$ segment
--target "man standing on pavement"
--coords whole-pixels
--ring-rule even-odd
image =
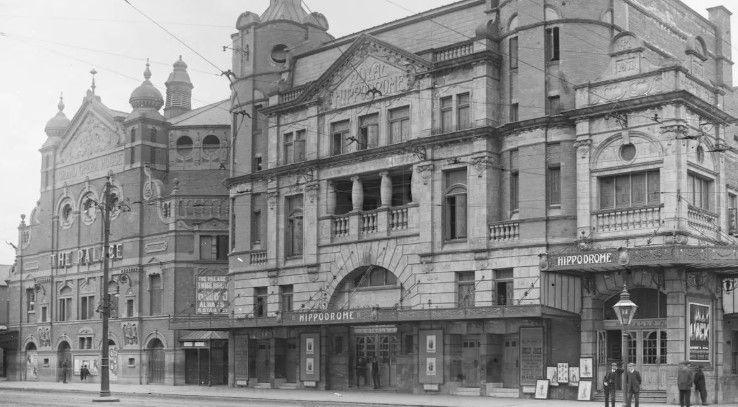
[[[605,376],[603,382],[605,398],[605,407],[610,407],[610,404],[615,407],[615,403],[617,386],[622,369],[619,369],[617,363],[613,362],[610,370]]]
[[[701,366],[697,366],[697,370],[694,376],[693,382],[694,380],[695,391],[699,393],[702,405],[707,405],[707,392],[706,388],[705,377]]]
[[[380,385],[379,380],[379,369],[378,362],[376,356],[373,356],[371,362],[372,374],[374,389],[378,389]]]
[[[635,402],[635,407],[639,407],[639,397],[641,382],[641,376],[639,372],[635,370],[635,363],[628,363],[627,368],[627,372],[625,372],[625,387],[624,391],[625,399],[625,403],[626,407],[631,407],[631,402],[634,398]]]
[[[687,362],[683,361],[680,365],[677,377],[677,381],[679,392],[680,407],[691,407],[691,389],[693,382],[693,378],[691,370]]]
[[[61,366],[62,372],[63,383],[67,383],[67,371],[68,365],[66,359],[63,361]]]

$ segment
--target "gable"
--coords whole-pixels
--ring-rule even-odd
[[[336,109],[402,93],[414,89],[416,75],[427,72],[431,68],[431,63],[413,54],[367,35],[363,35],[355,41],[343,55],[317,80],[309,88],[303,95],[301,102],[317,98],[325,109]]]
[[[109,151],[117,147],[121,136],[115,122],[110,122],[104,119],[98,114],[92,110],[88,110],[81,119],[78,125],[74,127],[67,137],[58,154],[58,163],[63,165],[80,161],[85,160]]]

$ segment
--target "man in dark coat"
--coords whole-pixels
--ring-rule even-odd
[[[376,356],[373,356],[371,360],[371,367],[373,383],[375,389],[378,389],[380,387],[379,368],[378,362]]]
[[[691,388],[693,383],[693,379],[692,372],[687,362],[686,361],[681,363],[678,371],[677,378],[677,382],[679,393],[680,407],[691,407]]]
[[[66,359],[62,361],[61,370],[62,368],[62,375],[63,383],[67,383],[67,374],[68,364]]]
[[[605,375],[603,382],[605,398],[605,407],[611,407],[609,406],[615,407],[616,392],[621,374],[622,374],[622,369],[619,369],[617,363],[612,362],[610,371]]]
[[[639,407],[639,397],[641,382],[642,382],[640,373],[635,370],[635,363],[628,363],[627,367],[627,371],[625,373],[625,387],[624,391],[625,399],[625,403],[626,407],[631,407],[631,402],[634,398],[635,402],[635,407]]]
[[[699,393],[702,405],[707,405],[707,392],[706,388],[705,377],[701,366],[697,366],[697,371],[695,372],[693,381],[695,387],[695,391]]]

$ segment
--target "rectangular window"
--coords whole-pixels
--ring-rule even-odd
[[[598,178],[600,198],[600,209],[626,208],[634,206],[655,205],[660,203],[660,185],[659,170],[602,177]]]
[[[463,93],[458,95],[457,96],[457,129],[461,130],[470,128],[471,124],[470,113],[470,93]]]
[[[31,322],[32,318],[35,313],[35,291],[32,287],[26,290],[26,311],[27,309],[26,318],[26,322]]]
[[[512,103],[510,106],[509,117],[509,121],[511,122],[515,122],[519,121],[519,104],[517,103]]]
[[[333,354],[336,355],[340,355],[344,353],[344,336],[342,335],[337,335],[333,337]]]
[[[376,148],[378,145],[379,114],[371,114],[359,118],[359,133],[357,149],[360,150],[365,150],[371,148]]]
[[[729,225],[728,228],[730,234],[736,234],[738,222],[737,210],[738,206],[738,196],[732,193],[728,193],[728,204],[727,202],[728,209],[728,221]]]
[[[235,249],[236,237],[236,210],[235,212],[236,206],[236,199],[231,197],[230,202],[230,223],[229,227],[230,237],[229,239],[231,252]]]
[[[519,164],[518,159],[519,155],[518,150],[511,150],[510,155],[510,208],[511,212],[517,212],[519,209],[519,171],[518,166]]]
[[[153,274],[149,276],[149,293],[150,299],[149,306],[150,310],[149,315],[157,315],[161,314],[162,310],[162,286],[161,275],[157,274]]]
[[[461,272],[457,273],[457,305],[461,308],[474,307],[475,287],[475,271],[468,271],[466,272]]]
[[[81,336],[83,337],[79,337],[79,349],[92,349],[92,337],[90,336]]]
[[[255,172],[262,171],[262,158],[260,155],[256,155],[254,156],[253,167],[253,171]]]
[[[465,168],[444,172],[444,185],[445,195],[444,204],[444,215],[445,219],[444,226],[444,234],[446,240],[462,239],[467,237],[467,173]]]
[[[94,296],[82,296],[80,299],[80,319],[85,320],[94,318],[95,306]]]
[[[453,131],[453,101],[451,96],[440,98],[440,125],[441,129],[444,133]]]
[[[506,305],[513,305],[513,269],[503,269],[499,270],[495,270],[495,282],[494,286],[495,294],[495,304],[503,306]]]
[[[305,160],[306,154],[306,130],[299,130],[295,133],[294,150],[294,162],[301,162]]]
[[[547,102],[547,109],[548,115],[556,115],[561,113],[562,109],[560,101],[560,96],[556,95],[557,96],[549,96]]]
[[[712,180],[690,173],[689,172],[687,183],[688,181],[687,199],[688,203],[694,207],[708,211],[712,209],[711,199],[712,191]]]
[[[256,287],[254,290],[254,316],[258,318],[267,316],[267,299],[268,301],[267,287]]]
[[[251,209],[252,207],[251,226],[251,240],[252,246],[260,245],[264,238],[264,233],[266,229],[265,218],[263,215],[266,204],[265,196],[262,194],[254,194],[252,197],[252,202]]]
[[[72,298],[61,298],[58,300],[57,317],[57,321],[67,321],[71,320],[72,316]]]
[[[130,318],[135,316],[134,315],[134,299],[130,298],[126,300],[126,317]]]
[[[228,252],[228,235],[218,235],[216,236],[204,235],[200,237],[200,260],[227,260]]]
[[[331,155],[339,155],[345,153],[346,141],[349,136],[349,121],[347,120],[331,124]]]
[[[289,164],[294,162],[294,143],[293,134],[294,133],[290,132],[283,135],[283,164]]]
[[[293,311],[293,285],[280,285],[280,308],[281,312],[289,312]]]
[[[547,155],[546,159],[547,163],[546,184],[547,202],[549,206],[559,206],[561,203],[561,145],[558,143],[548,145],[547,150]]]
[[[559,29],[559,27],[552,27],[545,30],[546,59],[549,61],[558,61],[560,57]]]
[[[48,313],[47,306],[41,306],[41,322],[47,322],[48,317]]]
[[[409,139],[409,135],[410,119],[409,115],[410,111],[409,106],[397,108],[389,111],[389,120],[390,144],[399,143]]]
[[[303,251],[303,219],[302,208],[303,202],[302,195],[296,195],[285,198],[285,218],[286,222],[285,229],[285,256],[289,257],[302,255]]]
[[[411,354],[415,353],[414,339],[414,335],[410,334],[406,334],[403,336],[402,349],[403,354]]]
[[[510,65],[510,69],[518,69],[518,37],[513,37],[509,39],[509,53]]]

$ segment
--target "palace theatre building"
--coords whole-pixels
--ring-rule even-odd
[[[273,0],[261,16],[247,11],[238,17],[233,42],[230,244],[228,281],[229,315],[173,317],[172,328],[195,335],[228,335],[229,383],[237,386],[328,389],[373,388],[466,395],[529,397],[550,366],[593,360],[592,379],[600,383],[607,362],[625,355],[638,363],[651,399],[674,400],[676,363],[687,358],[704,365],[713,396],[728,398],[732,381],[721,287],[732,255],[730,229],[736,179],[734,139],[725,135],[733,123],[728,11],[722,7],[710,9],[708,19],[674,0],[531,1],[509,2],[465,0],[335,39],[323,14],[306,11],[299,0]],[[625,350],[612,308],[625,284],[639,307]],[[559,385],[548,391],[551,398],[576,398],[577,386]]]

